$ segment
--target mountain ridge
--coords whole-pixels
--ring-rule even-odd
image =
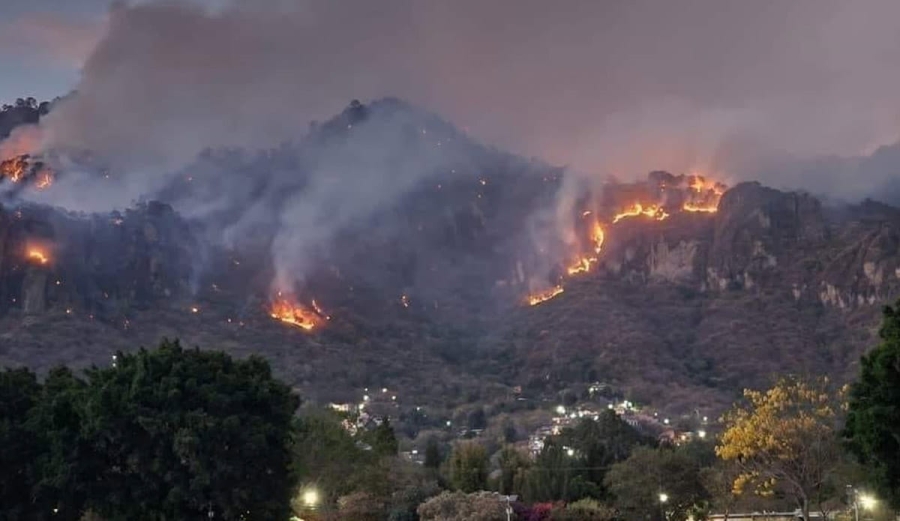
[[[366,387],[391,387],[420,402],[505,401],[515,387],[542,400],[601,381],[629,399],[676,411],[721,410],[746,386],[762,386],[772,374],[803,371],[849,377],[859,354],[872,344],[880,306],[900,296],[900,210],[874,201],[832,209],[805,193],[783,192],[754,183],[742,183],[722,192],[713,211],[679,211],[692,190],[675,186],[692,178],[654,171],[644,181],[604,187],[598,197],[582,196],[572,209],[581,216],[587,200],[611,216],[633,197],[660,197],[670,212],[606,222],[602,250],[581,274],[565,275],[574,244],[561,234],[558,216],[566,171],[480,146],[432,115],[421,116],[411,106],[390,100],[374,107],[355,103],[334,119],[314,127],[304,143],[250,156],[239,151],[209,152],[160,193],[168,201],[145,204],[125,212],[66,218],[57,209],[25,204],[0,209],[0,363],[45,369],[62,362],[79,367],[107,363],[112,351],[152,344],[162,336],[178,336],[191,345],[270,357],[278,374],[315,400],[353,400]],[[320,146],[367,155],[369,141],[353,142],[372,133],[387,135],[382,166],[405,164],[407,182],[365,211],[345,213],[311,256],[294,291],[305,303],[313,298],[329,318],[310,333],[272,319],[268,309],[277,267],[273,242],[292,221],[261,219],[247,224],[247,212],[227,213],[265,199],[259,193],[304,194],[319,182]],[[199,192],[233,178],[238,185],[211,225],[174,209],[192,200],[184,186]],[[57,250],[47,265],[28,262],[27,241],[45,236]],[[534,307],[523,302],[528,291],[562,285],[565,292]],[[228,244],[208,239],[225,222],[238,238]],[[592,249],[590,236],[579,236],[576,249]],[[432,156],[431,149],[450,146],[459,150]],[[400,110],[401,116],[381,120],[376,114]]]

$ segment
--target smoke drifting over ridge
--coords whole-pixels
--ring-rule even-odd
[[[752,173],[779,184],[837,191],[852,198],[883,179],[865,179],[823,188],[806,179],[760,168],[783,156],[802,159],[825,154],[858,155],[897,141],[900,112],[894,94],[900,87],[900,72],[890,61],[900,41],[900,6],[888,0],[872,0],[851,5],[836,0],[791,2],[763,1],[601,2],[573,0],[555,6],[536,0],[488,3],[469,0],[425,3],[403,0],[379,2],[300,0],[254,5],[247,1],[213,11],[183,2],[157,2],[113,9],[105,35],[86,62],[77,95],[49,117],[47,143],[98,150],[126,164],[158,167],[183,163],[207,145],[268,145],[299,136],[309,121],[334,113],[350,100],[395,95],[438,112],[484,140],[593,174],[640,175],[652,169],[714,169],[736,178]]]
[[[138,197],[154,195],[185,175],[184,169],[206,147],[271,147],[306,135],[310,122],[338,112],[349,100],[396,96],[435,111],[482,140],[568,166],[589,178],[642,176],[649,170],[700,171],[730,181],[755,178],[778,187],[801,188],[851,199],[871,194],[894,179],[894,162],[870,151],[897,142],[900,119],[895,93],[900,89],[900,72],[891,61],[900,41],[900,6],[889,0],[850,4],[836,0],[758,1],[603,2],[576,0],[554,5],[538,0],[509,2],[384,0],[377,1],[290,0],[264,3],[238,2],[213,8],[185,1],[165,1],[113,7],[99,42],[86,59],[76,94],[59,103],[38,128],[20,128],[6,146],[40,143],[37,150],[92,150],[119,174],[114,181],[96,186],[89,176],[66,175],[36,199],[76,209],[97,210],[125,206]],[[416,153],[398,162],[406,147],[397,127],[378,124],[357,134],[353,147],[322,152],[300,193],[288,173],[267,185],[260,198],[179,198],[180,210],[202,217],[229,205],[243,207],[240,218],[223,228],[226,238],[265,222],[280,226],[273,250],[282,283],[303,270],[305,251],[331,234],[335,228],[393,200],[435,168],[466,161],[444,150],[439,157]],[[249,181],[229,176],[209,190],[241,191]],[[336,211],[339,218],[322,228],[320,215]]]

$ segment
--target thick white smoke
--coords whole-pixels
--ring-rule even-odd
[[[782,187],[801,187],[849,198],[867,195],[892,181],[891,154],[866,155],[898,140],[900,72],[892,62],[900,40],[900,4],[890,0],[847,3],[837,0],[761,1],[713,0],[598,2],[594,0],[484,2],[480,0],[381,0],[285,0],[276,2],[216,2],[216,9],[186,1],[150,1],[131,6],[117,4],[110,12],[101,37],[85,61],[76,94],[57,105],[39,128],[22,131],[43,150],[92,150],[118,174],[101,188],[75,174],[38,197],[76,209],[119,208],[166,186],[206,147],[270,147],[302,137],[311,120],[328,118],[351,100],[398,96],[439,113],[481,139],[594,176],[640,177],[652,169],[697,170],[734,180],[751,177]],[[357,142],[358,150],[338,150],[311,173],[308,189],[282,205],[276,217],[263,199],[247,208],[247,222],[273,221],[297,231],[278,238],[275,257],[297,259],[297,251],[321,241],[332,229],[321,225],[323,212],[338,213],[337,224],[398,196],[433,165],[432,158],[414,156],[399,162],[391,154],[405,146],[388,135],[373,135]],[[205,200],[185,209],[199,215],[215,206],[216,200]]]

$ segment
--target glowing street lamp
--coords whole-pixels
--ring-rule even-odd
[[[303,492],[302,497],[302,501],[304,505],[308,508],[314,509],[318,506],[320,499],[319,492],[313,488],[309,488]]]
[[[666,493],[660,493],[659,495],[659,499],[660,503],[665,503],[668,501],[669,497]]]
[[[854,517],[855,521],[859,521],[859,511],[861,506],[864,510],[873,511],[877,506],[878,501],[873,495],[862,492],[848,484],[847,487],[852,499],[852,505],[854,512]]]
[[[873,495],[863,493],[858,496],[859,505],[865,510],[874,510],[877,504],[877,500]]]

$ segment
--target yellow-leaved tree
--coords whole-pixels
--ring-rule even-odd
[[[726,428],[716,448],[717,455],[724,460],[736,462],[741,471],[734,482],[734,493],[739,494],[749,490],[761,495],[780,494],[795,501],[805,520],[809,520],[809,512],[812,505],[823,511],[823,503],[836,492],[830,479],[842,461],[839,435],[845,389],[833,390],[828,379],[805,380],[791,377],[782,379],[772,388],[764,392],[752,390],[744,390],[745,401],[735,406],[723,419]]]

